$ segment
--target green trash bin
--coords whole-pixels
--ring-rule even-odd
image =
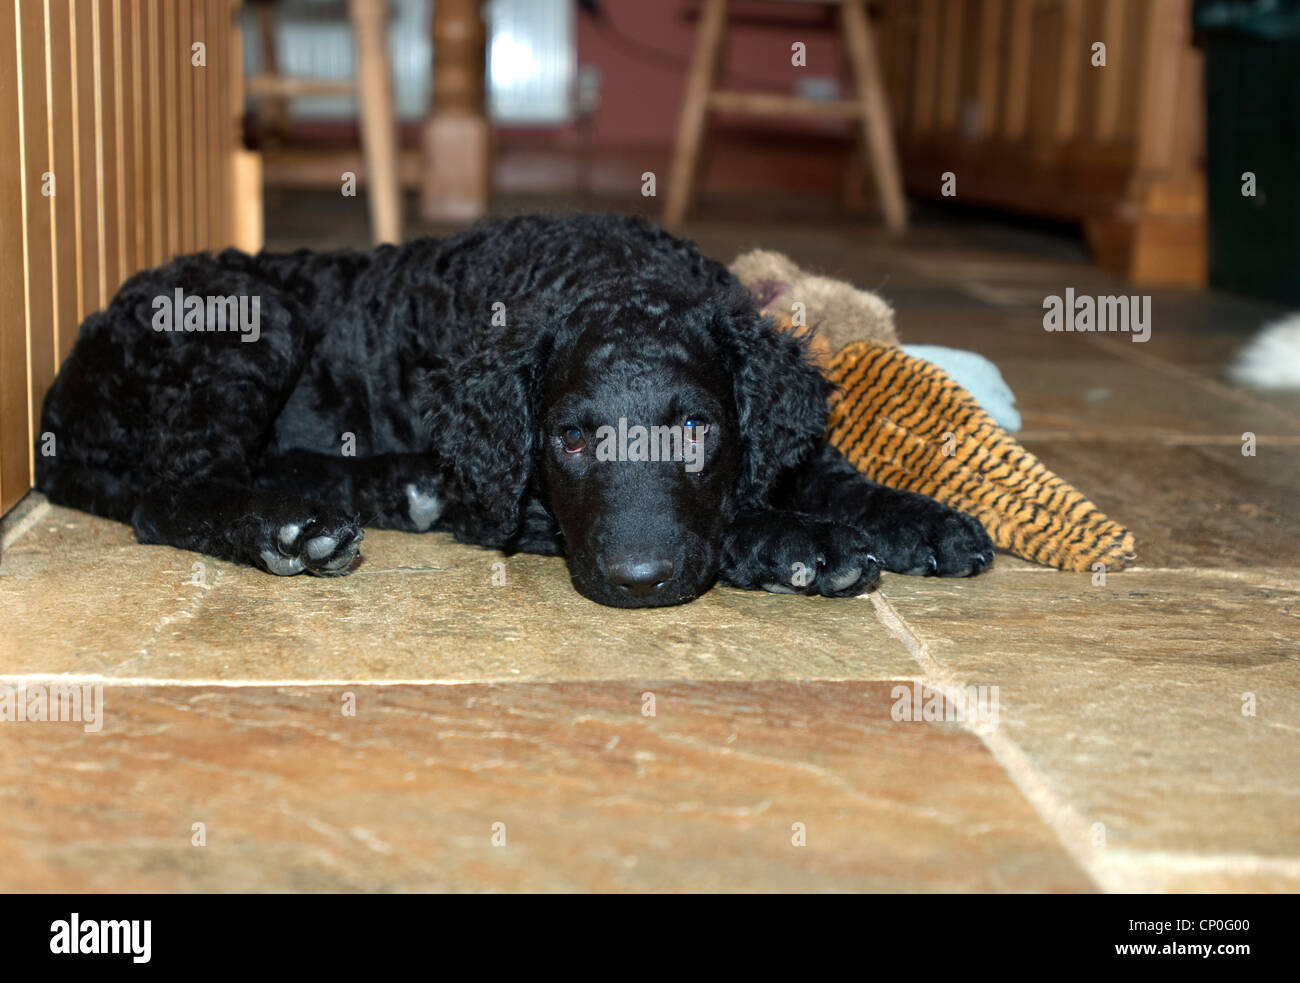
[[[1300,0],[1197,0],[1194,9],[1195,34],[1205,53],[1209,243],[1209,275],[1212,286],[1268,300],[1289,303],[1300,302]]]

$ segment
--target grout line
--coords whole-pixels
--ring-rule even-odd
[[[1238,570],[1219,568],[1193,567],[1147,567],[1139,565],[1132,565],[1117,573],[1121,576],[1125,573],[1181,574],[1240,583],[1255,586],[1264,586],[1287,590],[1300,588],[1300,571],[1283,568],[1245,568]]]
[[[1171,880],[1181,875],[1201,877],[1214,874],[1251,878],[1280,878],[1300,883],[1300,857],[1264,857],[1247,854],[1204,855],[1171,851],[1156,851],[1121,849],[1114,852],[1114,874],[1117,884],[1124,893],[1145,893],[1168,892]]]
[[[1061,845],[1096,885],[1110,894],[1120,889],[1118,880],[1100,859],[1095,848],[1089,846],[1089,824],[1083,816],[1051,790],[1019,746],[1000,731],[980,732],[963,720],[962,727],[983,742],[1017,788],[1054,834]],[[965,702],[965,692],[959,681],[935,658],[923,641],[916,636],[886,598],[878,590],[868,595],[880,620],[908,649],[921,667],[927,680],[959,706]]]
[[[296,688],[354,686],[429,686],[491,684],[497,682],[478,679],[367,679],[363,680],[351,679],[291,678],[256,680],[234,680],[214,678],[118,677],[94,673],[25,673],[21,674],[0,674],[0,685],[18,686],[24,683],[56,681],[60,683],[95,684],[124,688],[174,687],[181,688],[270,688],[291,687]]]
[[[1152,443],[1165,446],[1203,445],[1210,446],[1241,446],[1242,440],[1240,436],[1229,434],[1174,434],[1133,429],[1125,431],[1093,431],[1023,430],[1012,435],[1014,439],[1023,444],[1031,442],[1080,442],[1089,441],[1118,443],[1131,442]],[[1256,434],[1257,445],[1288,446],[1300,446],[1300,435]]]
[[[273,688],[400,687],[551,685],[627,683],[638,685],[709,684],[884,683],[924,681],[914,674],[882,674],[865,677],[806,676],[782,678],[735,678],[693,677],[667,678],[658,676],[634,677],[624,676],[602,677],[542,678],[517,676],[501,677],[490,676],[460,679],[420,677],[410,678],[329,678],[225,679],[146,677],[119,677],[95,673],[0,673],[0,686],[17,686],[26,683],[97,684],[125,689],[154,687],[248,689]]]
[[[0,543],[0,551],[7,550],[47,513],[51,510],[48,501],[40,501],[24,517],[16,522],[10,529],[6,530]]]

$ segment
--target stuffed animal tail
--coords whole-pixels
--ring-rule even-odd
[[[859,471],[881,484],[922,493],[980,519],[997,546],[1034,561],[1068,570],[1089,571],[1096,562],[1117,570],[1134,557],[1134,537],[1004,432],[970,395],[939,368],[891,347],[862,342],[846,346],[834,356],[825,373],[839,387],[829,412],[828,438]]]

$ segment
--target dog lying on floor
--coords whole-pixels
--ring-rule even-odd
[[[824,441],[829,385],[807,358],[806,339],[772,329],[736,278],[693,246],[637,218],[608,216],[531,217],[482,225],[443,240],[423,239],[366,253],[196,254],[129,278],[106,310],[87,317],[72,353],[46,396],[37,451],[37,486],[52,501],[132,524],[141,543],[164,543],[283,574],[343,575],[356,565],[364,525],[413,531],[448,530],[460,541],[503,550],[565,555],[576,590],[595,602],[623,608],[689,602],[719,581],[738,588],[850,597],[872,588],[883,570],[954,577],[979,573],[993,562],[992,542],[976,520],[920,495],[872,484]]]

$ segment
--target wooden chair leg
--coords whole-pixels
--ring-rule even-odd
[[[880,197],[887,229],[897,234],[906,230],[907,219],[898,159],[892,132],[889,110],[873,38],[863,0],[844,0],[841,10],[848,59],[852,68],[857,96],[864,113],[863,123],[866,146],[870,158],[874,180]]]
[[[372,235],[376,244],[401,242],[401,192],[398,175],[397,134],[386,35],[388,15],[387,0],[349,0],[357,54],[357,83],[360,100],[360,117]]]
[[[431,26],[434,52],[432,105],[422,133],[423,173],[420,208],[424,221],[435,223],[468,223],[487,213],[491,186],[492,133],[486,110],[484,84],[487,34],[481,11],[481,0],[439,0],[434,6]]]
[[[670,173],[663,222],[667,228],[679,227],[688,209],[708,112],[708,101],[724,42],[728,0],[706,0],[696,32],[695,47],[688,76]]]
[[[274,0],[258,0],[256,8],[262,58],[262,75],[279,77],[278,54],[275,29],[276,25],[273,7]],[[283,142],[288,129],[288,103],[282,95],[267,95],[260,98],[259,113],[263,140],[269,143]]]

